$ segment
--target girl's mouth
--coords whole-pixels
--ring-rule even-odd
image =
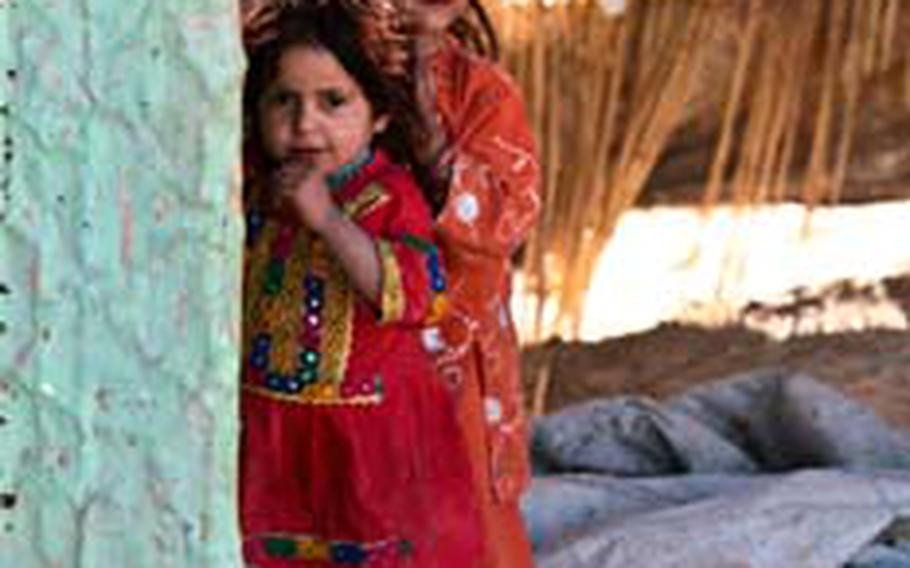
[[[308,159],[323,152],[323,148],[307,147],[296,147],[289,150],[287,157],[289,160],[300,159]]]
[[[288,153],[283,161],[286,163],[299,163],[306,166],[314,166],[323,150],[319,148],[292,148]]]

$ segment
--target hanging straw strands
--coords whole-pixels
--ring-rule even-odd
[[[545,210],[538,229],[528,246],[527,263],[530,290],[537,298],[556,298],[564,325],[572,327],[581,308],[581,300],[595,260],[613,230],[621,212],[635,202],[666,143],[680,121],[696,71],[716,15],[708,7],[708,2],[641,2],[630,4],[631,15],[616,18],[605,15],[595,2],[576,1],[547,8],[539,4],[501,8],[496,15],[503,29],[515,35],[503,36],[506,61],[524,88],[543,157]],[[537,302],[537,332],[544,328],[546,302]]]
[[[598,258],[623,213],[635,204],[676,132],[699,111],[703,121],[714,126],[712,158],[705,169],[702,200],[706,210],[723,200],[744,206],[797,197],[810,206],[838,199],[845,183],[865,86],[888,72],[903,74],[904,99],[910,109],[910,66],[904,0],[625,0],[558,0],[546,3],[533,1],[492,6],[502,36],[504,61],[524,89],[544,163],[544,214],[529,243],[523,269],[526,295],[536,301],[536,320],[531,339],[540,339],[549,332],[576,337],[586,291]],[[733,54],[728,66],[719,66],[710,59],[726,49]],[[622,14],[609,14],[601,8],[605,3],[624,7]],[[710,103],[693,111],[696,98]]]

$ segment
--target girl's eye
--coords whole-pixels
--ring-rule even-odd
[[[331,109],[336,109],[346,104],[347,98],[345,94],[336,90],[330,90],[323,93],[321,97],[326,106]]]
[[[279,107],[288,107],[292,105],[296,102],[296,98],[294,94],[288,91],[278,91],[272,95],[271,100],[272,105]]]

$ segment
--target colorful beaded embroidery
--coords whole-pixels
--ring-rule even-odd
[[[251,253],[250,275],[259,275],[261,281],[249,284],[261,287],[248,306],[247,322],[257,322],[260,328],[247,330],[248,344],[247,366],[250,378],[245,387],[269,396],[308,404],[372,404],[382,401],[383,387],[380,377],[344,378],[353,339],[353,319],[355,295],[342,269],[328,254],[322,241],[298,226],[269,223]]]
[[[365,543],[346,541],[329,541],[306,535],[275,535],[259,538],[267,556],[275,558],[323,561],[338,565],[358,566],[383,560],[394,560],[406,558],[413,554],[413,545],[409,540],[394,539]]]
[[[409,234],[403,237],[403,242],[407,245],[425,254],[427,267],[430,277],[430,286],[433,293],[433,299],[431,313],[429,319],[430,323],[438,321],[445,312],[446,302],[444,293],[447,287],[444,271],[441,262],[438,248],[430,242],[419,238],[413,235]]]

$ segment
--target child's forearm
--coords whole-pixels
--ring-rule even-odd
[[[318,231],[328,247],[339,261],[357,290],[374,303],[378,302],[380,295],[382,274],[380,262],[373,239],[362,229],[342,214],[338,209],[333,207],[325,223]]]
[[[436,82],[430,64],[431,52],[434,48],[418,49],[417,69],[418,79],[416,88],[419,111],[428,126],[429,139],[426,144],[416,149],[422,158],[431,161],[437,160],[447,145],[446,136],[438,117],[436,110],[437,101]],[[433,40],[423,39],[424,42]]]

